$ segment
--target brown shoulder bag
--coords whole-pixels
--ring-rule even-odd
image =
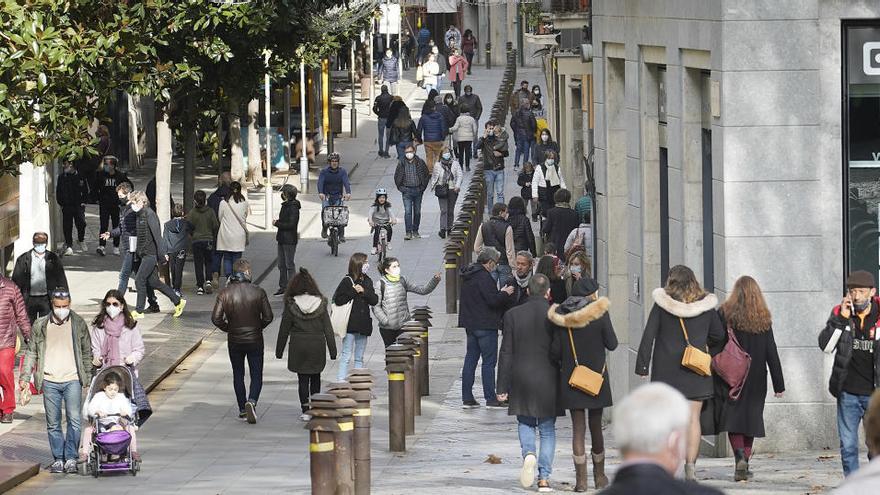
[[[570,376],[568,383],[571,387],[593,396],[597,396],[601,390],[604,380],[605,366],[603,366],[602,373],[598,373],[583,365],[579,364],[573,340],[572,331],[569,326],[568,331],[575,366]]]
[[[711,356],[707,353],[691,345],[688,336],[683,319],[679,318],[680,323],[686,343],[686,345],[681,363],[682,366],[701,376],[711,376]]]

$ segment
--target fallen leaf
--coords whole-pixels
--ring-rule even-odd
[[[495,464],[501,464],[502,462],[501,458],[493,454],[490,454],[484,462],[484,463]]]
[[[830,460],[835,458],[835,456],[831,455],[820,455],[817,459],[817,460],[822,461]]]

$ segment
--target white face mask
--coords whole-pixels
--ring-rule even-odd
[[[142,210],[143,206],[139,204],[135,203],[134,202],[131,206],[132,210],[136,213],[137,213]]]
[[[53,308],[53,312],[57,319],[61,321],[65,321],[68,317],[70,312],[70,308]]]
[[[362,272],[363,274],[367,274],[370,268],[369,262],[362,265],[361,273]]]
[[[543,134],[541,136],[542,141],[545,142],[549,141],[549,135]]]
[[[442,155],[442,159],[448,161],[449,159],[450,161],[452,157],[451,154],[447,153],[445,153]]]
[[[388,270],[389,275],[396,277],[400,276],[401,271],[399,266],[395,266],[397,267],[390,267]]]
[[[411,152],[407,152],[406,154],[405,152],[405,156],[408,160],[412,160],[414,158],[415,154],[416,153]]]
[[[122,308],[118,306],[107,306],[106,308],[106,312],[108,316],[112,319],[116,318],[122,312]]]
[[[555,164],[555,160],[553,159],[547,159],[545,162],[547,166],[552,166]]]

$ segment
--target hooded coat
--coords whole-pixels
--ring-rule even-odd
[[[165,223],[163,231],[163,239],[165,244],[166,252],[173,255],[181,251],[185,251],[189,240],[189,236],[193,231],[193,225],[184,218],[180,217],[171,219]]]
[[[324,370],[326,363],[326,350],[329,349],[331,359],[336,359],[337,351],[332,327],[325,298],[304,294],[297,296],[286,298],[282,319],[279,329],[276,347],[276,358],[281,359],[289,340],[288,368],[291,372],[303,374],[319,374]]]

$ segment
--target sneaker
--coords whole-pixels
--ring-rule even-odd
[[[277,296],[283,296],[285,292],[285,289],[281,288],[280,288],[272,295]]]
[[[497,400],[492,400],[494,401],[487,401],[485,406],[489,409],[506,409],[508,408],[508,404],[504,402],[501,402]]]
[[[306,422],[310,421],[312,417],[311,415],[307,413],[304,413],[300,415],[299,419],[304,422]]]
[[[203,287],[198,287],[196,291],[197,295],[204,295],[205,293],[205,291]]]
[[[7,424],[9,424],[13,422],[13,415],[12,413],[4,414],[0,413],[0,423]]]
[[[523,488],[528,488],[532,486],[535,481],[536,473],[537,458],[534,453],[528,453],[523,460],[520,476],[520,483]]]
[[[371,250],[371,255],[376,255],[377,253],[377,248],[375,247],[374,246]]]
[[[418,231],[414,231],[412,234],[412,238],[414,239],[418,239],[422,237],[420,233]]]
[[[475,400],[471,399],[472,400],[464,400],[462,404],[462,409],[472,409],[477,408],[479,407],[479,403]]]
[[[239,412],[238,418],[241,419],[246,419],[247,415],[245,411],[243,410]]]
[[[173,316],[176,318],[181,316],[185,307],[187,302],[186,299],[181,298],[178,303],[175,307]]]
[[[74,250],[69,246],[65,244],[62,249],[62,256],[74,255]]]
[[[131,317],[136,320],[141,319],[145,317],[145,314],[135,310],[130,312],[131,316]]]
[[[411,232],[407,232],[405,235],[404,240],[411,240],[413,238],[413,234]]]
[[[55,460],[49,467],[49,472],[52,473],[56,474],[60,473],[64,473],[64,462],[61,460]]]
[[[211,281],[206,281],[204,288],[206,294],[212,294],[213,292],[213,286]]]
[[[545,493],[553,492],[553,490],[550,485],[548,480],[544,479],[538,481],[538,492]]]
[[[255,403],[252,401],[247,401],[245,405],[245,411],[247,422],[250,424],[256,424],[257,420],[255,409]]]
[[[441,238],[445,239],[446,237],[446,230],[444,229],[440,229],[438,233],[438,236]]]
[[[120,256],[120,251],[119,247],[114,247],[113,250],[113,254],[117,256]]]
[[[96,251],[96,253],[100,256],[105,256],[105,249],[103,246],[99,246]]]
[[[144,314],[152,314],[159,313],[160,311],[158,304],[151,304],[144,312]]]
[[[78,474],[77,464],[76,460],[72,459],[68,459],[63,466],[64,472],[68,474]]]

